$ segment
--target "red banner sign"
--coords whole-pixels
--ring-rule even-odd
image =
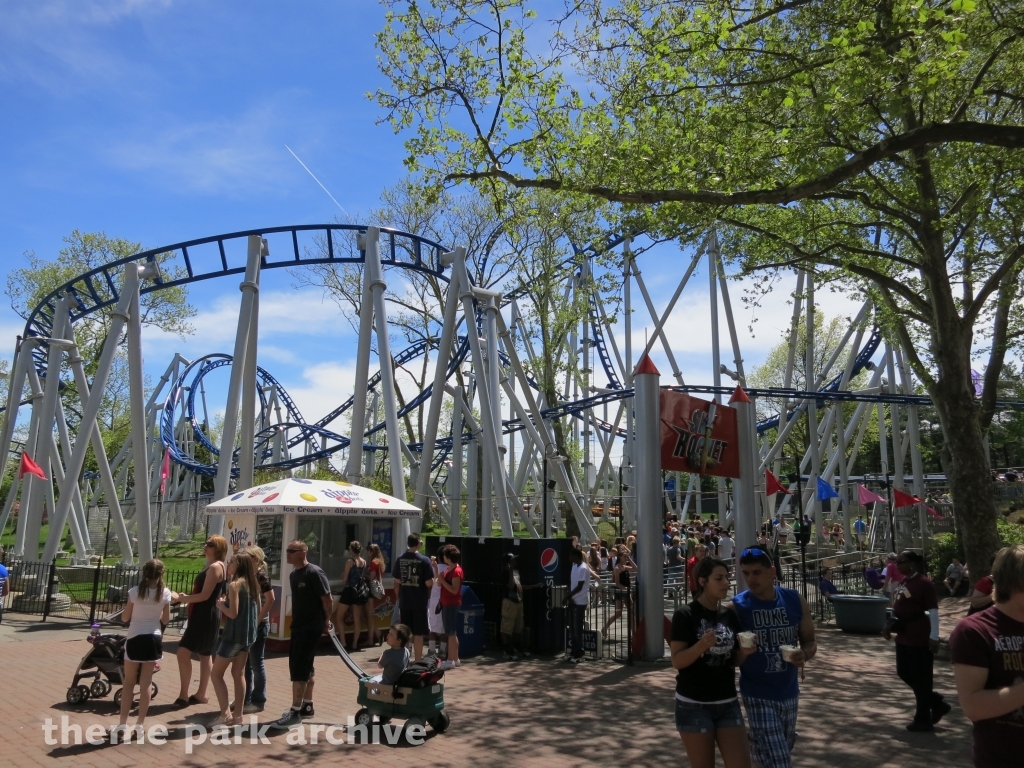
[[[685,393],[662,389],[660,396],[661,426],[662,470],[666,470],[736,478],[740,477],[739,466],[737,415],[733,408],[692,397]]]

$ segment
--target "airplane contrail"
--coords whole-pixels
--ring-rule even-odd
[[[286,148],[304,169],[325,192],[330,198],[342,211],[347,216],[349,216],[348,212],[344,208],[333,196],[330,192],[319,180],[313,173],[288,145],[285,145]]]

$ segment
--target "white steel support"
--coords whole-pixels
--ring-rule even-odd
[[[136,531],[140,561],[144,563],[153,558],[153,536],[150,507],[149,441],[144,379],[141,332],[141,312],[138,282],[144,269],[147,277],[154,278],[160,275],[155,261],[135,271],[134,277],[130,268],[126,273],[126,278],[135,280],[136,285],[132,286],[132,296],[127,324],[127,350],[129,374],[129,400],[132,428]]]
[[[259,290],[253,293],[249,327],[247,333],[246,351],[241,386],[241,410],[239,432],[239,456],[238,461],[239,475],[237,485],[238,489],[246,489],[254,486],[254,443],[256,412],[257,386],[258,325],[259,317]],[[269,253],[266,241],[263,239],[261,258]],[[257,271],[255,281],[259,285],[261,272]]]
[[[76,441],[91,441],[105,503],[109,510],[111,524],[118,542],[123,562],[132,564],[134,557],[132,544],[127,530],[114,477],[105,451],[105,447],[98,424],[94,424],[90,432],[84,432],[83,421],[76,436]],[[86,375],[84,361],[76,345],[70,351],[68,361],[81,402],[85,403],[91,397],[91,388]],[[73,330],[69,324],[64,337],[73,342]],[[69,456],[73,452],[69,451],[64,456]]]
[[[14,354],[12,371],[10,377],[3,423],[2,442],[0,446],[0,471],[6,470],[11,445],[26,381],[26,373],[32,362],[31,350],[35,343],[34,340],[21,341],[20,336]],[[22,483],[15,471],[0,518],[0,532],[4,532]]]
[[[434,456],[434,444],[437,440],[437,425],[440,420],[442,404],[444,400],[444,383],[447,379],[447,369],[451,360],[459,309],[459,293],[458,276],[453,272],[451,281],[444,300],[444,317],[441,323],[441,337],[437,349],[437,359],[434,366],[434,382],[430,389],[430,406],[427,412],[427,423],[423,435],[423,449],[420,453],[421,466],[426,467],[428,471],[419,473],[416,484],[416,498],[413,503],[426,512],[427,499],[426,494],[430,478],[429,469]],[[460,245],[453,254],[444,254],[440,261],[446,265],[459,257],[455,254],[462,251],[462,258],[466,259],[466,249]],[[452,509],[457,523],[459,504],[453,504]],[[455,443],[451,447],[455,453]]]
[[[499,335],[505,343],[505,351],[514,375],[519,381],[522,398],[537,429],[537,434],[544,442],[537,447],[542,448],[544,456],[549,460],[557,454],[554,442],[546,426],[539,407],[531,389],[519,359],[518,352],[508,338],[508,330],[500,313],[496,317]],[[564,461],[554,461],[554,480],[561,488],[579,525],[581,541],[585,544],[598,539],[589,510],[584,511],[577,496],[573,491]]]
[[[356,365],[353,394],[352,416],[349,451],[346,468],[346,476],[349,482],[359,483],[362,475],[364,434],[366,429],[366,417],[367,383],[369,375],[369,363],[373,326],[373,306],[370,287],[370,271],[364,259],[359,316],[360,320],[357,347]]]
[[[249,331],[257,293],[259,289],[258,279],[264,242],[259,235],[251,235],[248,239],[245,278],[239,286],[242,295],[237,326],[221,443],[214,488],[213,501],[223,498],[229,493],[235,440],[237,432],[239,404],[244,377]],[[224,515],[211,515],[209,521],[210,534],[221,534],[223,530]]]
[[[62,339],[68,320],[68,313],[72,297],[68,294],[62,294],[55,300],[52,335],[47,354],[47,369],[42,391],[43,395],[34,437],[35,445],[26,449],[47,475],[47,480],[26,476],[21,514],[27,519],[24,529],[19,523],[19,531],[24,531],[24,540],[19,542],[20,550],[29,561],[36,561],[38,554],[44,502],[45,498],[47,511],[52,514],[54,507],[51,460],[60,461],[56,451],[52,450],[52,437],[60,386],[60,376],[64,351],[68,345]],[[57,531],[58,539],[63,528],[63,523]],[[51,554],[44,562],[49,562],[54,558]],[[55,528],[51,517],[51,532]],[[49,551],[51,547],[45,546],[44,553]],[[54,546],[53,553],[60,547]]]
[[[73,451],[65,466],[65,479],[59,488],[59,497],[50,525],[62,529],[66,523],[73,499],[73,487],[77,486],[89,444],[89,430],[95,427],[98,413],[103,399],[105,386],[120,339],[121,334],[127,322],[129,309],[139,289],[139,266],[130,262],[125,268],[125,274],[118,303],[111,313],[110,325],[102,349],[94,377],[91,391],[83,406],[80,422],[81,426]],[[56,551],[48,546],[44,556],[52,560]]]
[[[407,497],[402,455],[393,359],[391,355],[384,295],[387,286],[383,278],[379,249],[379,227],[368,227],[364,240],[367,267],[370,271],[370,291],[372,296],[378,354],[381,376],[382,397],[385,416],[385,423],[392,495],[404,501]],[[410,531],[410,520],[403,518],[399,525],[399,540],[403,541]],[[417,517],[416,524],[421,525],[422,519]]]

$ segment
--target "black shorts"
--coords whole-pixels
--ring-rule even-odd
[[[426,607],[414,608],[407,608],[399,603],[400,623],[407,625],[410,629],[413,636],[427,636],[430,632]]]
[[[162,659],[162,639],[160,635],[154,634],[146,634],[130,638],[125,642],[125,660],[138,663],[155,662]]]
[[[323,627],[292,629],[289,650],[289,663],[290,681],[295,682],[308,682],[314,674],[314,660],[317,646],[323,633]]]

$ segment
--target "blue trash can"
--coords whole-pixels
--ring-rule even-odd
[[[462,603],[458,611],[457,632],[459,643],[459,658],[468,658],[479,655],[483,652],[485,643],[484,622],[484,605],[470,587],[462,585]]]

